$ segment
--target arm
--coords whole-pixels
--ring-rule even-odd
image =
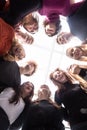
[[[83,56],[78,60],[86,62],[87,60],[87,56]]]
[[[70,72],[69,73],[75,80],[79,81],[80,84],[82,89],[86,91],[87,93],[87,81],[85,80],[77,74],[74,74]]]

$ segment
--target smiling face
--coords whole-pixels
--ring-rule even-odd
[[[53,36],[56,32],[56,24],[54,23],[48,23],[45,27],[45,31],[48,36]]]
[[[38,97],[40,100],[43,99],[49,99],[51,94],[51,92],[48,86],[46,85],[41,85],[40,89],[38,91]]]
[[[80,57],[83,56],[83,50],[82,52],[81,48],[77,47],[72,47],[74,48],[68,48],[66,52],[66,55],[74,59],[80,60],[78,59],[82,58]]]
[[[30,82],[26,82],[22,84],[21,89],[21,96],[24,98],[30,95],[31,91],[33,94],[34,87],[32,83]]]
[[[65,83],[67,81],[67,77],[63,71],[59,70],[55,71],[54,71],[52,75],[53,79],[58,82],[63,83]]]

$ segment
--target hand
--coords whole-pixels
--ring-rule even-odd
[[[63,32],[61,33],[57,36],[57,43],[60,44],[64,44],[68,43],[71,39],[72,35],[71,33]]]
[[[74,65],[70,65],[69,69],[68,67],[68,71],[69,71],[74,74],[79,74],[81,69],[80,69],[79,65],[73,64]]]
[[[25,40],[28,44],[32,44],[34,40],[35,39],[31,36],[27,34],[26,35]]]
[[[22,31],[19,31],[15,32],[15,35],[17,39],[21,39],[23,42],[21,43],[32,44],[34,40],[34,38],[32,36],[26,33],[20,32]]]

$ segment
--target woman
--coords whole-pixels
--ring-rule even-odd
[[[56,32],[58,32],[60,28],[60,24],[59,15],[62,15],[66,17],[72,14],[73,13],[75,13],[84,2],[84,1],[78,3],[74,3],[73,0],[65,0],[67,1],[63,0],[54,0],[56,1],[50,0],[43,0],[42,3],[42,7],[39,11],[39,12],[41,15],[45,15],[46,17],[45,22],[44,20],[45,31],[48,36],[52,36],[56,34],[58,33]]]
[[[31,13],[27,15],[22,19],[21,23],[25,29],[29,32],[34,34],[35,33],[38,31],[38,24],[39,20],[38,22],[39,18],[38,17],[40,16],[36,16],[38,15],[34,12]]]
[[[73,81],[75,81],[75,76],[71,75],[72,74],[68,72],[64,72],[64,71],[59,69],[58,67],[57,69],[53,71],[50,75],[50,78],[53,83],[58,87],[58,89],[55,93],[55,99],[56,103],[61,104],[59,105],[63,104],[66,109],[68,113],[70,126],[72,130],[84,130],[82,129],[86,130],[87,128],[87,114],[83,113],[82,111],[83,107],[85,109],[87,109],[87,95],[84,90],[84,86],[82,90],[82,82],[80,78],[79,83],[80,84],[77,84]]]
[[[37,64],[33,61],[29,61],[25,63],[23,64],[25,65],[18,65],[15,61],[11,62],[12,61],[6,61],[2,59],[0,59],[0,92],[5,88],[9,87],[10,86],[15,89],[16,87],[20,86],[21,82],[21,75],[32,76],[35,72],[37,68]]]
[[[0,95],[0,117],[1,115],[0,122],[0,129],[3,130],[7,130],[12,123],[16,120],[23,110],[25,106],[26,102],[31,102],[32,97],[33,97],[34,90],[34,86],[31,82],[27,81],[29,82],[26,82],[19,86],[19,88],[15,90],[10,87],[6,89],[4,89],[4,90]]]
[[[20,60],[24,58],[25,56],[25,51],[21,44],[17,42],[19,41],[15,40],[15,33],[13,28],[2,19],[0,17],[0,57],[3,57],[7,60],[12,60],[12,61],[16,60]]]
[[[0,19],[0,56],[4,55],[4,54],[8,53],[9,49],[10,50],[14,36],[14,29],[1,18]]]
[[[25,59],[26,53],[25,55],[25,51],[23,47],[17,40],[13,40],[12,46],[11,47],[9,51],[7,51],[9,52],[3,55],[3,59],[9,61],[18,61],[23,59],[24,57]]]
[[[34,103],[29,107],[28,114],[24,123],[22,130],[44,130],[42,129],[47,130],[63,130],[65,129],[63,124],[62,123],[62,113],[63,115],[61,108],[55,103],[50,99],[51,93],[51,92],[48,86],[44,84],[45,85],[41,85],[40,89],[38,91],[38,97],[36,101],[34,101]]]
[[[68,48],[66,51],[66,54],[67,56],[76,60],[85,61],[87,61],[87,45],[86,44],[82,44],[82,45]]]

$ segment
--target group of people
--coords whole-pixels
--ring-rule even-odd
[[[41,16],[45,15],[46,16],[43,22],[45,32],[49,37],[53,36],[57,34],[61,28],[60,23],[60,15],[66,16],[72,33],[63,32],[57,36],[57,41],[59,44],[63,44],[67,43],[69,39],[73,37],[73,34],[79,38],[83,41],[81,46],[76,46],[73,48],[67,48],[66,55],[77,60],[86,61],[86,42],[87,35],[86,31],[87,31],[86,27],[87,19],[86,15],[87,10],[86,7],[87,1],[83,0],[77,3],[73,0],[61,0],[63,1],[58,0],[52,1],[54,0],[1,0],[0,3],[0,117],[0,130],[17,130],[20,128],[23,130],[65,130],[65,127],[63,123],[63,119],[69,122],[71,130],[87,130],[87,66],[83,65],[72,64],[66,71],[59,69],[61,68],[56,68],[51,74],[50,72],[49,78],[52,82],[57,88],[57,89],[54,95],[54,100],[51,99],[51,95],[50,86],[43,84],[40,87],[38,91],[38,96],[36,100],[33,100],[34,92],[35,85],[30,81],[25,82],[21,85],[21,75],[30,76],[35,73],[37,68],[37,64],[33,61],[27,61],[24,66],[18,66],[17,61],[21,60],[27,56],[21,42],[20,44],[17,39],[23,38],[27,44],[32,44],[34,40],[32,36],[27,33],[22,33],[19,27],[22,26],[26,29],[26,31],[32,34],[37,33],[39,26],[39,21],[38,17],[35,13],[36,10]]]

